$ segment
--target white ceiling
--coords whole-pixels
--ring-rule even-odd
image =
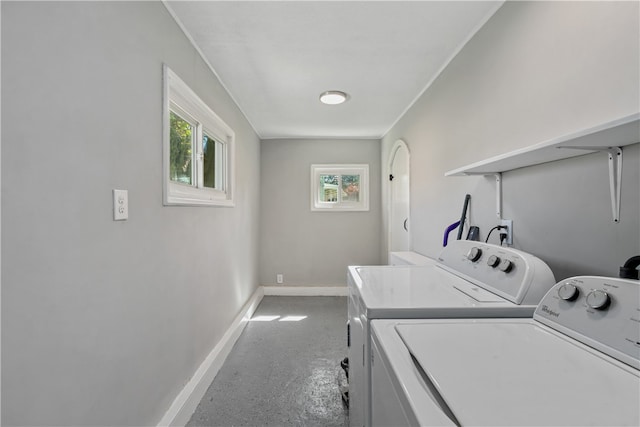
[[[501,5],[503,1],[165,1],[166,6],[205,58],[262,139],[283,138],[381,138],[416,100],[464,45]],[[319,95],[326,90],[343,90],[351,96],[343,105],[329,106],[319,103]]]

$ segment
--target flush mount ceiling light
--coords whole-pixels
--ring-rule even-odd
[[[334,91],[326,91],[320,95],[320,101],[325,104],[331,105],[335,105],[343,103],[348,99],[348,95],[345,92],[332,90]]]

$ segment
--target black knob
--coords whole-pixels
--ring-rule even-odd
[[[498,256],[494,255],[492,255],[488,258],[487,265],[488,265],[493,268],[495,268],[500,264],[501,260]]]
[[[586,296],[586,302],[588,306],[594,309],[599,310],[603,310],[607,309],[610,304],[611,300],[609,296],[605,291],[599,290],[593,290]]]
[[[510,272],[513,268],[513,262],[507,259],[505,259],[499,264],[498,268],[502,271],[506,273]]]
[[[473,262],[477,261],[481,258],[482,254],[482,250],[480,248],[474,247],[468,252],[467,258]]]
[[[579,295],[579,289],[574,285],[570,283],[564,283],[557,289],[557,293],[560,298],[566,301],[572,301],[576,300]]]

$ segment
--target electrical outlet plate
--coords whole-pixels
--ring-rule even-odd
[[[277,274],[276,279],[278,280],[276,280],[278,284],[283,284],[283,274]]]
[[[507,227],[506,231],[505,229],[500,230],[500,235],[506,234],[505,244],[509,245],[513,245],[513,220],[503,219],[501,219],[501,224],[499,225],[505,226]]]
[[[114,212],[113,210],[114,217],[114,221],[128,220],[128,190],[123,190],[113,189],[113,204]]]

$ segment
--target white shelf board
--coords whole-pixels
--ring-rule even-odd
[[[597,126],[500,155],[446,172],[444,176],[489,175],[515,169],[578,156],[598,151],[604,146],[609,147],[622,147],[640,142],[640,112],[622,118],[601,124]],[[580,149],[562,147],[580,147]],[[593,150],[588,149],[593,146]]]

